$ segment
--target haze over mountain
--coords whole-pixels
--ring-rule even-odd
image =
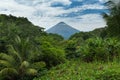
[[[57,24],[46,31],[46,32],[51,33],[58,34],[64,37],[64,39],[67,39],[72,35],[76,33],[80,32],[80,31],[74,28],[63,22],[61,22]]]

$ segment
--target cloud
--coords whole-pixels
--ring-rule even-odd
[[[108,1],[109,0],[99,0],[99,2],[104,3]]]
[[[95,29],[96,28],[104,27],[106,24],[103,19],[101,15],[97,14],[88,14],[84,15],[76,17],[77,19],[73,21],[72,21],[71,25],[74,26],[75,26],[75,28],[80,30],[83,31],[90,31]],[[78,24],[79,24],[79,25],[78,26]]]
[[[27,14],[32,12],[35,10],[31,7],[25,6],[26,5],[21,5],[17,3],[13,0],[9,1],[11,0],[1,0],[0,4],[1,2],[0,9],[1,10],[0,13],[11,14],[15,15],[16,16],[25,16],[27,17],[31,14]],[[27,12],[26,13],[26,11],[27,11]]]
[[[55,3],[60,3],[64,5],[70,5],[71,3],[71,1],[67,0],[51,0],[50,2],[54,4]]]
[[[72,6],[73,0],[1,0],[0,3],[0,14],[11,14],[17,16],[22,16],[27,17],[30,21],[36,25],[38,25],[46,28],[47,29],[51,27],[57,23],[61,21],[63,21],[69,24],[78,29],[83,31],[87,31],[92,30],[97,27],[104,27],[105,25],[105,24],[102,18],[99,14],[93,14],[89,13],[85,15],[81,15],[79,14],[76,16],[72,17],[72,15],[71,15],[68,17],[61,16],[61,17],[58,15],[66,15],[66,16],[70,14],[71,13],[75,13],[76,15],[79,11],[80,14],[82,11],[93,9],[105,9],[107,8],[103,5],[96,3],[98,4],[87,4],[76,6],[72,8],[65,9],[65,7]],[[62,7],[53,7],[50,5],[58,3],[62,4]],[[75,0],[73,1],[77,1],[81,2],[85,0]],[[101,1],[103,0],[99,0]]]
[[[84,0],[70,0],[73,1],[78,2],[82,2]]]

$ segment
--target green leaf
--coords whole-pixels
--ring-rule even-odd
[[[0,60],[0,64],[7,67],[13,67],[12,64],[11,65],[8,61],[2,60]]]
[[[1,60],[5,60],[11,63],[12,63],[16,60],[10,55],[8,55],[4,53],[0,53],[0,58]]]
[[[18,75],[18,73],[16,69],[12,68],[5,68],[1,70],[0,73],[0,77],[1,75],[4,76],[9,75],[7,76],[14,75]]]
[[[32,67],[38,70],[46,66],[45,62],[36,62],[32,64]]]
[[[29,66],[29,62],[25,61],[23,61],[20,67],[21,68],[28,68]]]
[[[37,74],[37,70],[30,68],[31,69],[27,69],[26,72],[27,75],[34,76]]]

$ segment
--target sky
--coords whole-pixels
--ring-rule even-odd
[[[81,31],[90,31],[95,29],[96,28],[105,27],[106,25],[106,23],[102,17],[102,15],[101,14],[108,11],[106,6],[103,4],[108,0],[0,0],[0,14],[7,14],[7,15],[11,14],[18,17],[27,17],[29,21],[33,22],[32,23],[41,27],[44,27],[46,30],[50,28],[56,24],[60,22],[64,22]]]

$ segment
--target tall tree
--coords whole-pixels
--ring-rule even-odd
[[[120,37],[120,1],[118,0],[110,0],[105,4],[108,6],[110,13],[111,14],[104,14],[103,16],[107,23],[108,28],[107,29],[110,36],[115,36]]]

